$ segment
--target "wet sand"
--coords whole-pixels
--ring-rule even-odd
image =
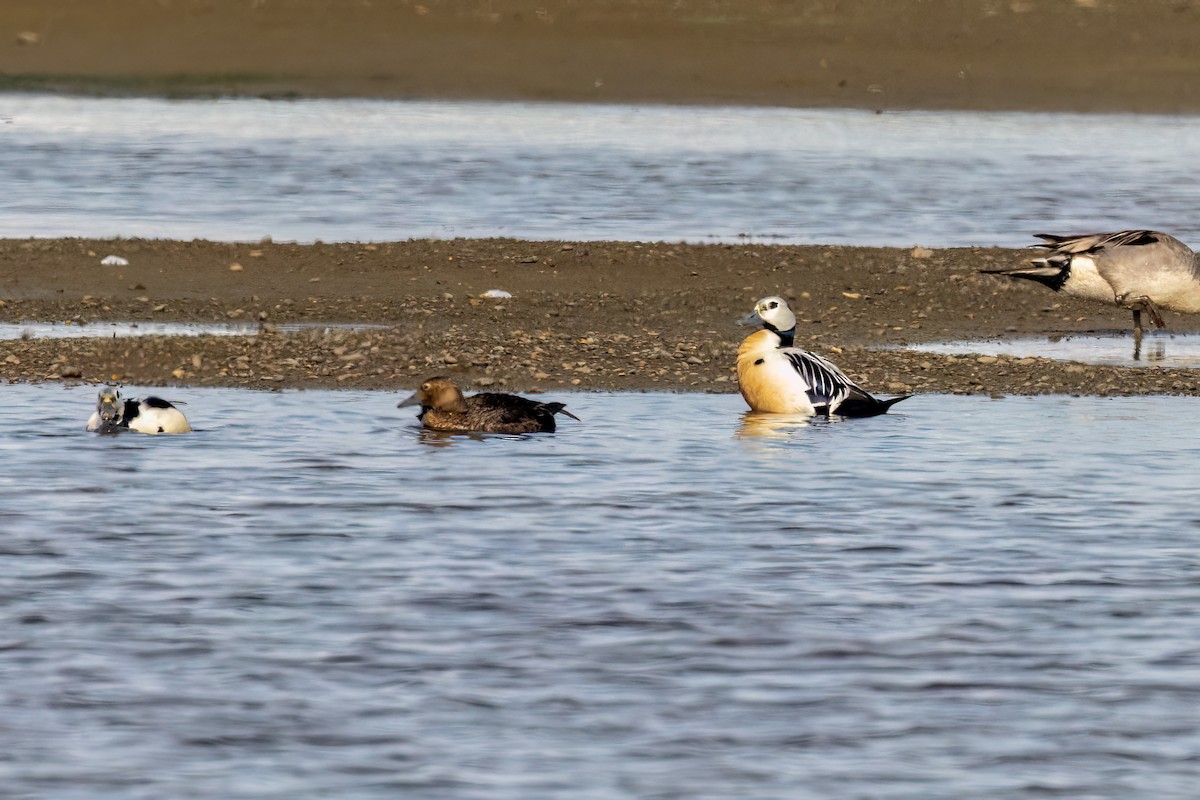
[[[537,0],[192,0],[8,0],[0,5],[0,90],[37,90],[182,96],[228,95],[498,99],[741,104],[809,107],[1003,109],[1075,111],[1200,112],[1195,42],[1200,34],[1200,0],[1132,3],[1115,0],[930,0],[922,3],[765,0],[594,0],[548,3]]]
[[[798,344],[832,358],[853,377],[878,393],[918,392],[1131,394],[1200,393],[1200,374],[1190,370],[1085,366],[1032,358],[942,356],[903,350],[907,343],[1068,331],[1129,328],[1129,313],[1058,297],[1042,287],[979,274],[978,269],[1021,261],[1028,252],[998,249],[909,250],[849,247],[529,242],[505,240],[418,241],[377,244],[244,244],[130,240],[0,240],[0,321],[262,321],[260,336],[11,341],[0,343],[0,379],[111,382],[145,386],[350,387],[407,390],[427,375],[450,374],[468,388],[544,391],[595,389],[737,391],[733,367],[737,343],[749,332],[735,324],[761,295],[788,296],[799,316]],[[384,330],[284,332],[273,326],[306,321],[385,324]],[[1200,318],[1168,314],[1168,323],[1175,331],[1200,331]],[[128,259],[128,266],[102,266],[100,260],[111,253]],[[480,297],[491,288],[509,291],[511,300]]]

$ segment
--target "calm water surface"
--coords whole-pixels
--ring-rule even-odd
[[[1059,333],[1009,339],[990,339],[910,344],[903,349],[944,354],[965,354],[1004,355],[1018,357],[1036,357],[1101,365],[1136,367],[1200,368],[1200,335],[1152,331],[1145,334],[1141,343],[1137,344],[1130,330],[1112,331]]]
[[[920,395],[886,418],[830,424],[746,420],[736,395],[566,394],[582,423],[565,420],[560,434],[524,437],[440,437],[419,433],[393,393],[164,390],[184,401],[198,433],[181,437],[97,437],[81,431],[95,394],[89,387],[8,386],[0,410],[0,601],[4,622],[0,645],[0,784],[12,798],[688,798],[1193,798],[1200,778],[1200,566],[1195,471],[1200,444],[1181,421],[1200,413],[1200,398],[975,398]]]
[[[1157,227],[1200,242],[1200,184],[1191,175],[1200,158],[1200,117],[1170,116],[917,112],[508,103],[323,100],[288,102],[255,100],[179,101],[0,95],[0,236],[139,236],[233,240],[395,240],[409,237],[740,241],[745,236],[772,241],[892,245],[1027,245],[1033,232]]]

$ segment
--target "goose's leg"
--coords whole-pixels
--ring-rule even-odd
[[[1126,295],[1118,296],[1118,302],[1124,305],[1132,310],[1135,334],[1140,334],[1142,330],[1141,319],[1141,312],[1145,311],[1154,325],[1161,329],[1167,327],[1157,307],[1148,296],[1140,296],[1136,298],[1130,298]]]
[[[1134,330],[1134,340],[1133,361],[1140,361],[1142,343],[1143,341],[1143,331],[1140,325],[1140,320],[1136,320],[1136,326]],[[1136,316],[1140,312],[1134,312]]]
[[[1143,333],[1141,318],[1141,310],[1137,308],[1132,309],[1133,321],[1133,330],[1135,338],[1135,341],[1139,342]]]
[[[1162,329],[1166,327],[1165,323],[1157,307],[1149,297],[1144,296],[1138,299],[1142,306],[1147,312],[1151,320],[1157,328]]]

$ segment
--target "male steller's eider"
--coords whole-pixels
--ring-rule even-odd
[[[174,434],[192,432],[185,416],[171,402],[152,396],[143,399],[123,399],[119,391],[108,387],[103,387],[99,393],[96,411],[91,416],[87,424],[87,430],[102,433],[115,433],[127,429],[149,434]]]
[[[567,411],[562,403],[543,403],[514,395],[499,393],[479,393],[466,398],[449,377],[437,376],[424,381],[416,393],[399,403],[398,407],[420,405],[418,417],[426,428],[445,431],[470,431],[500,433],[552,432],[556,430],[555,414],[561,413],[578,420],[574,415]]]
[[[738,350],[737,371],[740,392],[753,411],[813,415],[836,415],[848,417],[867,417],[885,413],[889,407],[912,395],[879,400],[858,386],[839,369],[824,358],[793,346],[796,322],[795,317],[784,298],[773,296],[760,299],[749,316],[742,320],[743,324],[761,324],[763,329],[745,338]]]
[[[985,270],[980,272],[1036,281],[1057,292],[1132,310],[1135,337],[1142,334],[1141,312],[1145,311],[1157,328],[1165,327],[1159,308],[1188,313],[1200,313],[1200,259],[1187,245],[1169,234],[1148,230],[1125,230],[1120,232],[1069,236],[1035,234],[1045,242],[1034,246],[1050,249],[1051,254],[1020,266]]]

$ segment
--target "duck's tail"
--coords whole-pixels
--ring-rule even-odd
[[[1056,292],[1060,290],[1070,276],[1071,262],[1071,255],[1062,252],[1042,258],[1038,258],[1020,266],[978,270],[984,274],[997,274],[1016,279],[1019,278],[1032,280],[1043,284]]]
[[[834,414],[845,417],[867,417],[879,415],[886,413],[890,407],[913,396],[912,394],[881,400],[863,392],[863,396],[850,396],[835,409]]]
[[[577,421],[582,421],[576,416],[565,409],[565,404],[557,402],[543,403],[542,406],[552,414],[557,414],[561,413]]]

